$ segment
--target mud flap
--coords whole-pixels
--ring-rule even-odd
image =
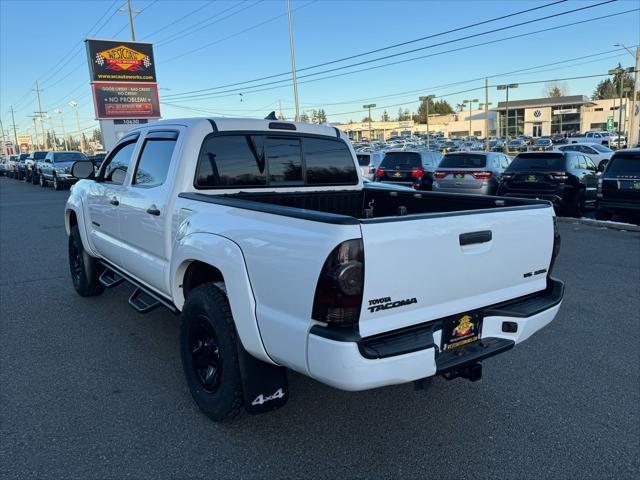
[[[256,414],[268,412],[284,406],[288,399],[289,394],[286,368],[270,364],[257,359],[248,353],[243,347],[239,345],[239,365],[242,385],[244,406],[246,411],[251,414]]]

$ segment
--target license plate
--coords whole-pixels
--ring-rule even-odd
[[[483,317],[481,313],[476,312],[457,315],[447,318],[443,321],[442,336],[442,350],[445,351],[454,349],[478,341],[480,337]]]
[[[461,173],[457,173],[455,174],[454,175],[454,179],[459,180],[464,179],[465,174]]]
[[[530,175],[526,177],[526,181],[529,182],[537,182],[537,176],[535,175]]]

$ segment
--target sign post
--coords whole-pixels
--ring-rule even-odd
[[[607,131],[612,132],[614,129],[614,117],[615,116],[611,115],[607,117]]]

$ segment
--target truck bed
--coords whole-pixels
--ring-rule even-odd
[[[463,212],[496,209],[509,209],[544,208],[550,206],[549,202],[534,200],[433,192],[413,192],[402,190],[391,190],[365,186],[362,190],[344,191],[271,192],[263,193],[243,192],[227,195],[213,195],[202,193],[182,193],[181,197],[240,208],[331,223],[357,223],[361,221],[391,221],[407,215],[459,214]]]

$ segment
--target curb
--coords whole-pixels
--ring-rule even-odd
[[[576,224],[580,224],[603,228],[606,228],[621,231],[625,231],[640,232],[640,225],[631,224],[606,221],[602,221],[593,219],[583,218],[561,217],[557,217],[558,221],[564,223]]]

